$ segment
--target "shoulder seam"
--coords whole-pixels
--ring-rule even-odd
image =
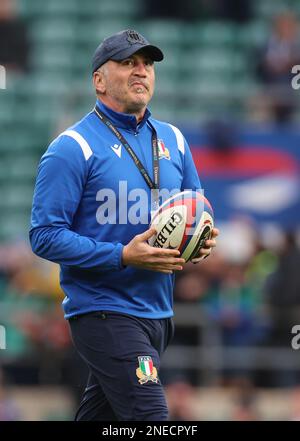
[[[167,124],[170,126],[174,133],[176,137],[178,149],[183,153],[181,154],[185,154],[185,143],[183,135],[179,129],[171,124]]]
[[[86,161],[92,156],[93,152],[90,147],[86,140],[83,137],[83,136],[74,130],[67,130],[65,131],[59,135],[59,137],[64,136],[68,136],[72,138],[78,143],[81,148],[84,155]]]

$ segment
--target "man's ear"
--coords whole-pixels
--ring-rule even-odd
[[[105,78],[104,73],[100,71],[96,71],[93,75],[93,83],[97,94],[101,94],[105,93],[106,88],[105,85]]]

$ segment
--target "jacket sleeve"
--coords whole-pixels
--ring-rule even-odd
[[[74,216],[79,205],[88,175],[88,163],[78,143],[70,137],[63,135],[52,142],[39,164],[33,200],[31,220],[31,227],[29,235],[32,249],[34,253],[43,258],[62,265],[89,270],[106,271],[115,271],[123,268],[121,259],[123,247],[122,243],[98,242],[88,237],[82,236],[71,230]]]

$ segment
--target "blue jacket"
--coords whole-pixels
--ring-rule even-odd
[[[113,133],[98,119],[94,112],[90,112],[80,121],[58,136],[50,145],[40,160],[33,200],[30,235],[32,250],[39,256],[59,264],[61,268],[61,285],[66,297],[63,303],[66,318],[91,311],[102,310],[116,311],[147,318],[163,318],[172,316],[172,296],[174,276],[132,267],[123,267],[121,258],[123,248],[134,236],[143,232],[149,228],[151,204],[150,190],[132,159]],[[153,180],[151,135],[152,131],[147,122],[149,118],[158,133],[160,157],[160,188],[171,190],[200,189],[200,183],[190,150],[181,132],[172,125],[152,119],[148,109],[142,121],[137,125],[135,116],[115,112],[98,101],[97,105],[120,131],[138,156]]]

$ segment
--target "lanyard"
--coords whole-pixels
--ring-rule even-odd
[[[94,107],[94,112],[100,120],[101,122],[105,124],[123,145],[126,150],[130,156],[133,160],[136,166],[140,172],[142,176],[151,190],[154,190],[154,208],[156,209],[158,206],[159,177],[159,170],[158,147],[158,143],[157,134],[155,129],[153,125],[148,120],[148,123],[152,130],[152,145],[153,167],[153,172],[154,182],[150,177],[142,163],[129,144],[125,138],[120,132],[113,124],[97,106]]]

